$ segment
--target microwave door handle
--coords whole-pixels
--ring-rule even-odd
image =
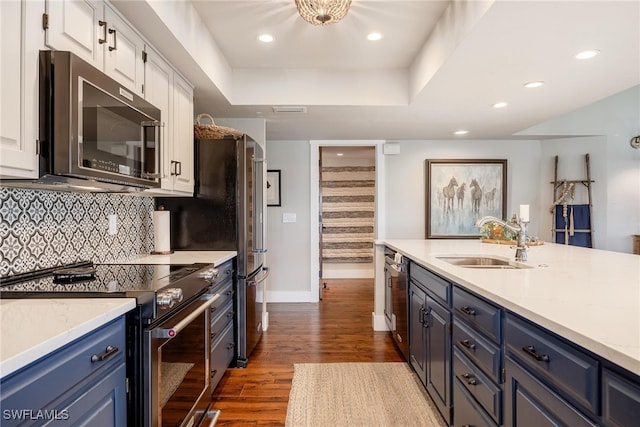
[[[165,126],[159,121],[141,121],[141,140],[143,145],[142,149],[144,154],[146,151],[146,128],[151,127],[155,128],[154,131],[154,147],[155,159],[154,170],[159,171],[160,169],[160,140],[161,128]],[[143,178],[149,178],[158,179],[162,178],[161,173],[150,173],[145,171],[146,167],[146,155],[141,156],[143,160],[142,175]]]
[[[174,326],[169,328],[156,328],[152,330],[151,334],[153,338],[170,339],[175,337],[197,317],[210,308],[210,307],[216,300],[220,298],[220,294],[211,295],[207,294],[201,298],[204,302],[190,314]]]

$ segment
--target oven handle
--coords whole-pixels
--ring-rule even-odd
[[[171,328],[156,328],[151,331],[151,335],[153,338],[168,339],[174,338],[176,336],[197,317],[209,308],[220,296],[220,294],[210,295],[212,294],[207,294],[200,299],[206,301],[202,304],[186,317]]]
[[[248,281],[247,282],[247,286],[257,286],[261,283],[265,281],[268,276],[270,271],[268,267],[263,267],[263,271],[265,272],[264,276],[263,276],[259,279]]]

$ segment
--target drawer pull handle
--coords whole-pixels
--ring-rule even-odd
[[[462,306],[460,310],[465,314],[472,316],[475,316],[476,312],[474,309],[468,306]]]
[[[473,385],[474,386],[478,384],[477,380],[474,378],[472,374],[471,374],[468,373],[460,375],[467,381],[465,382],[469,385]]]
[[[233,295],[234,291],[232,290],[230,290],[226,292],[226,294],[227,296],[232,295]]]
[[[229,350],[233,348],[234,348],[235,344],[233,343],[229,343],[228,345],[227,343],[226,349]]]
[[[217,369],[214,369],[211,374],[211,378],[214,379],[216,374],[217,374]]]
[[[94,363],[99,361],[103,361],[111,357],[116,354],[119,350],[119,348],[114,346],[108,345],[110,346],[107,346],[104,353],[100,354],[93,354],[91,357],[91,362]]]
[[[549,362],[550,360],[549,356],[545,354],[539,354],[535,351],[535,347],[533,346],[526,346],[522,348],[524,352],[538,361],[540,361]]]
[[[465,339],[460,341],[460,344],[469,349],[474,350],[475,350],[476,346],[475,344],[469,342],[469,340]]]

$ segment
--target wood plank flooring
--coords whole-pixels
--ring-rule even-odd
[[[274,303],[268,305],[269,317],[269,327],[251,356],[247,368],[229,368],[213,394],[213,408],[222,410],[216,426],[284,426],[293,373],[293,363],[370,362],[397,362],[403,360],[388,332],[374,332],[372,328],[373,296],[373,279],[326,280],[328,288],[323,291],[323,300],[318,303]]]

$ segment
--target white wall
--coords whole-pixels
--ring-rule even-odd
[[[594,213],[594,235],[596,248],[621,252],[632,253],[632,235],[640,233],[640,150],[632,148],[629,143],[631,138],[640,134],[640,86],[637,86],[565,115],[526,130],[520,134],[539,135],[553,135],[557,138],[542,142],[544,164],[548,165],[552,157],[557,154],[571,162],[570,155],[580,156],[590,152],[594,180],[593,189],[597,196],[593,197]],[[575,136],[568,140],[557,139],[558,136]]]
[[[267,207],[268,262],[270,270],[267,286],[267,301],[285,302],[290,301],[310,301],[317,300],[317,295],[312,295],[309,279],[310,269],[309,249],[310,241],[309,207],[310,203],[309,190],[309,141],[267,141],[268,170],[281,170],[281,206]],[[284,212],[296,214],[296,223],[282,223],[282,216]]]
[[[520,204],[529,204],[533,212],[540,204],[537,176],[539,172],[540,149],[538,141],[471,141],[446,140],[442,141],[400,141],[400,154],[386,156],[386,238],[406,238],[421,239],[425,238],[425,159],[507,159],[507,216],[517,213]],[[531,235],[538,235],[540,219],[532,215],[529,230]]]

